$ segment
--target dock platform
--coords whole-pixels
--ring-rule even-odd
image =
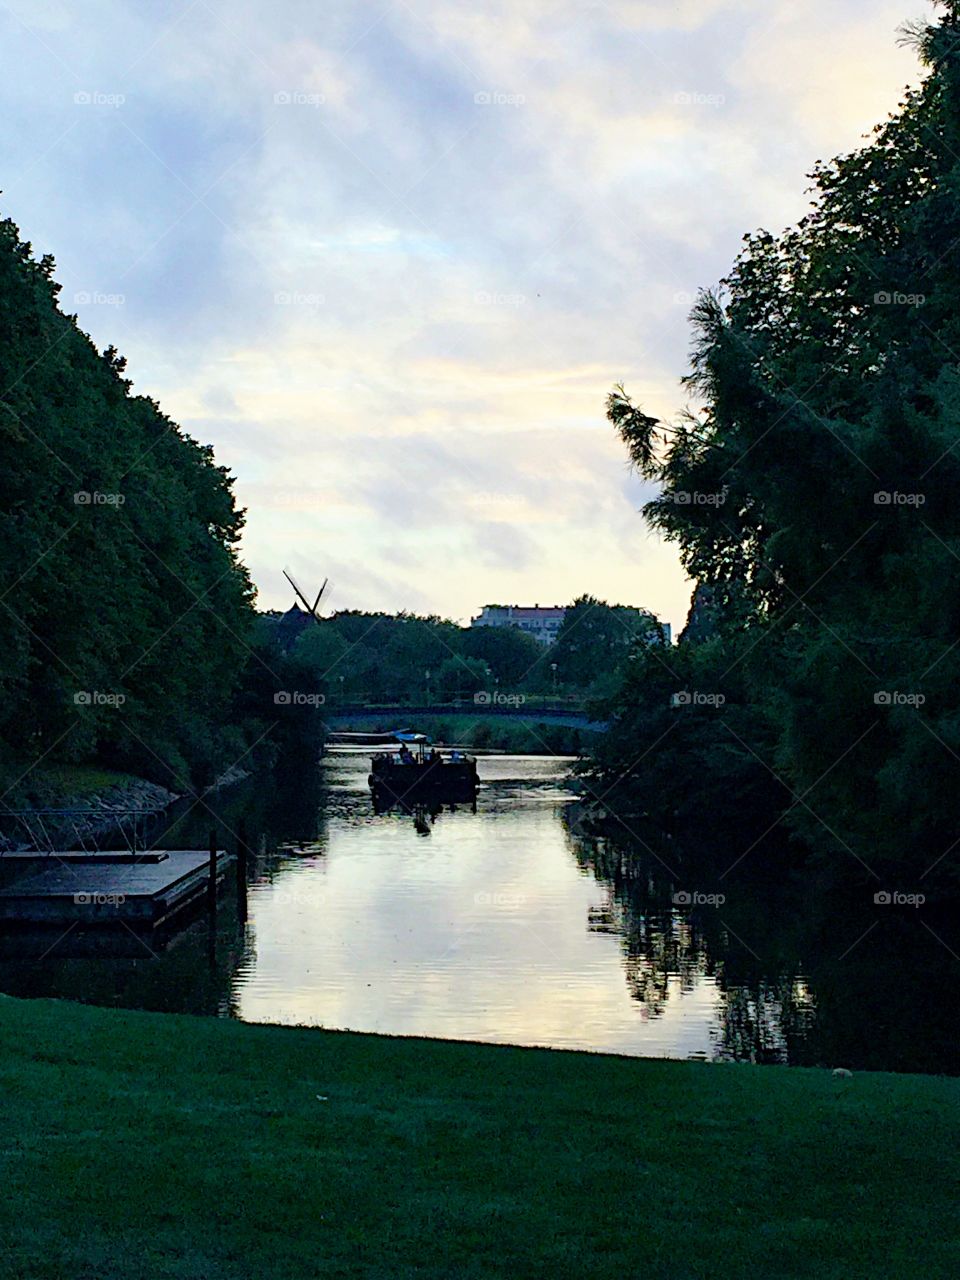
[[[159,926],[172,915],[202,898],[208,892],[210,881],[210,853],[206,850],[155,850],[133,855],[128,852],[80,855],[75,851],[33,855],[31,869],[0,891],[0,926],[23,924],[88,925],[121,924],[147,928]],[[216,861],[216,879],[220,882],[234,857],[218,850]]]

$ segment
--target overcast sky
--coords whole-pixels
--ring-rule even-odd
[[[485,602],[564,603],[584,592],[650,608],[678,627],[690,593],[674,551],[646,530],[638,509],[646,497],[603,415],[606,392],[620,379],[649,413],[672,416],[683,404],[691,299],[726,273],[747,230],[780,229],[803,214],[811,164],[852,147],[919,76],[913,52],[896,46],[897,25],[931,8],[912,0],[483,0],[479,3],[223,0],[2,0],[0,30],[4,55],[2,203],[38,251],[56,255],[63,304],[100,346],[116,344],[138,391],[149,394],[232,470],[249,519],[242,549],[266,608],[291,602],[280,569],[288,564],[309,586],[330,575],[331,607],[429,610],[465,620]]]

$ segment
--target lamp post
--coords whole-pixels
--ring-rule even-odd
[[[550,667],[552,674],[553,689],[554,697],[557,697],[557,676],[558,664],[555,662],[551,662]]]

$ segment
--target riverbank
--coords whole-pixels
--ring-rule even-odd
[[[960,1080],[872,1073],[840,1079],[825,1071],[655,1061],[314,1031],[0,998],[0,1069],[6,1138],[0,1149],[0,1217],[9,1273],[31,1280],[75,1276],[242,1280],[301,1276],[426,1277],[708,1277],[936,1277],[960,1274],[960,1238],[954,1215],[960,1129]]]

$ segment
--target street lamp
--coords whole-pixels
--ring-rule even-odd
[[[558,664],[555,662],[551,662],[550,667],[552,674],[554,696],[556,697],[557,693],[557,676]]]

